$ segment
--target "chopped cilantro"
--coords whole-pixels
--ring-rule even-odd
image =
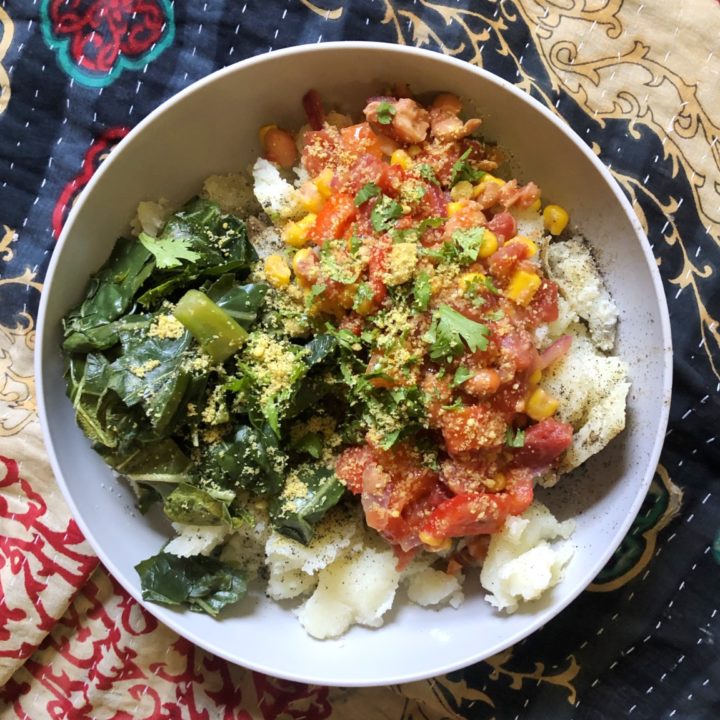
[[[320,253],[320,265],[323,273],[331,279],[342,284],[351,284],[355,282],[360,274],[361,268],[357,267],[354,263],[342,263],[338,261],[332,244],[326,242],[322,247]]]
[[[431,297],[431,288],[429,274],[425,271],[421,271],[415,278],[413,289],[414,304],[420,311],[426,311]]]
[[[487,319],[494,322],[501,320],[505,317],[505,313],[502,309],[498,309],[487,314]]]
[[[453,232],[452,237],[453,242],[460,248],[458,255],[458,262],[463,265],[472,263],[476,261],[483,242],[485,229],[480,227],[465,229],[459,229]]]
[[[355,194],[354,202],[356,206],[360,206],[366,202],[371,198],[380,195],[381,192],[379,187],[373,182],[368,182]]]
[[[372,300],[374,296],[374,292],[371,286],[367,283],[363,282],[358,287],[353,303],[353,309],[357,310]]]
[[[467,368],[463,366],[459,366],[456,371],[454,375],[452,383],[453,387],[456,387],[462,384],[472,377],[475,374]]]
[[[473,183],[480,181],[486,173],[483,171],[475,169],[467,161],[472,149],[468,148],[453,165],[451,174],[450,183],[451,187],[462,181],[467,181]]]
[[[505,443],[508,447],[517,448],[523,447],[525,443],[525,431],[519,428],[517,428],[513,434],[513,428],[509,427],[506,431]]]
[[[413,170],[419,174],[422,178],[434,185],[439,186],[441,185],[437,178],[434,170],[430,164],[426,163],[419,163],[414,166]]]
[[[177,267],[182,265],[182,260],[186,260],[190,262],[194,262],[200,259],[201,254],[192,250],[188,247],[189,240],[182,238],[174,238],[158,239],[151,236],[146,233],[141,232],[138,238],[144,247],[155,256],[155,264],[158,269],[165,269]]]
[[[355,255],[359,250],[362,245],[362,239],[354,234],[350,239],[349,243],[350,247],[350,252]]]
[[[479,350],[484,351],[487,347],[489,330],[487,326],[471,320],[444,303],[434,312],[432,323],[429,329],[423,337],[424,341],[430,344],[429,352],[431,359],[436,360],[443,358],[456,357],[464,352],[463,340],[472,352]]]
[[[447,219],[439,217],[430,217],[424,219],[414,227],[401,230],[394,229],[390,232],[394,243],[403,242],[418,242],[423,234],[427,229],[440,227]]]
[[[388,196],[382,195],[373,208],[371,215],[371,220],[373,228],[376,232],[385,232],[391,229],[395,220],[402,215],[402,208],[400,204]]]
[[[398,439],[402,429],[398,429],[393,431],[386,434],[379,443],[380,447],[384,450],[389,450],[395,443]]]
[[[382,101],[378,104],[377,111],[377,122],[383,125],[388,125],[392,123],[393,118],[396,114],[397,111],[393,103]]]
[[[463,403],[461,399],[457,398],[452,404],[442,406],[442,410],[451,411],[460,409],[463,407]]]
[[[308,294],[305,299],[305,303],[306,307],[311,307],[317,297],[318,297],[324,292],[326,288],[326,284],[315,284],[312,288]]]

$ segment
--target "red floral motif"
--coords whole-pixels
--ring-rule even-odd
[[[72,206],[76,198],[89,181],[102,162],[107,156],[110,150],[129,132],[129,128],[121,126],[107,129],[98,136],[88,149],[85,154],[80,171],[77,176],[65,185],[55,205],[52,215],[52,223],[53,235],[58,238]]]
[[[160,2],[156,0],[51,0],[48,12],[54,35],[58,38],[67,38],[69,42],[67,50],[75,65],[85,71],[93,73],[108,73],[113,70],[121,57],[137,61],[162,39],[166,24],[166,15]]]
[[[258,705],[264,720],[324,720],[331,715],[332,709],[328,699],[329,690],[325,687],[303,684],[282,680],[258,673],[253,673],[253,678],[258,700]]]

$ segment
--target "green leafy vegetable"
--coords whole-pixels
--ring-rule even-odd
[[[291,474],[282,493],[270,507],[271,518],[276,529],[283,534],[304,544],[308,544],[314,534],[314,525],[322,519],[329,509],[336,505],[345,493],[345,486],[337,480],[334,471],[317,464],[304,464]]]
[[[376,197],[381,194],[380,188],[373,182],[368,182],[355,194],[354,202],[356,206],[360,206],[366,202],[372,197]]]
[[[487,349],[489,329],[484,325],[471,320],[444,303],[435,311],[430,328],[423,337],[424,341],[430,344],[429,353],[433,360],[458,356],[464,352],[463,340],[472,352]]]
[[[251,283],[240,285],[232,274],[225,274],[212,284],[206,292],[207,296],[219,307],[223,309],[234,320],[247,329],[256,321],[265,303],[266,297],[269,290],[269,285],[262,283]]]
[[[377,122],[385,126],[391,124],[393,119],[397,112],[394,104],[386,101],[382,101],[378,104],[377,111]]]
[[[169,519],[175,522],[197,525],[231,525],[231,520],[227,504],[215,498],[203,489],[186,483],[181,483],[165,498],[163,508],[164,512]]]
[[[371,212],[371,221],[373,228],[376,232],[385,232],[391,229],[394,225],[394,221],[402,215],[402,208],[400,204],[388,196],[382,195],[373,208]]]
[[[119,239],[108,261],[91,280],[82,303],[67,315],[63,322],[64,328],[64,336],[63,349],[74,352],[108,348],[118,342],[117,326],[108,327],[109,324],[118,319],[130,310],[138,291],[150,276],[156,266],[153,256],[143,245],[131,240]]]
[[[181,557],[162,552],[139,563],[135,568],[140,577],[143,596],[145,600],[171,605],[185,604],[193,611],[207,613],[215,617],[225,606],[238,602],[246,593],[247,589],[244,574],[240,570],[213,558],[201,556]]]

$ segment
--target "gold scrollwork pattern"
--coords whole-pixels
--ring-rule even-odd
[[[0,7],[0,115],[4,112],[9,102],[11,93],[11,89],[9,76],[2,63],[3,60],[11,44],[14,33],[14,25],[6,10]]]

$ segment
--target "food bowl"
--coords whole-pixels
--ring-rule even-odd
[[[106,567],[134,598],[161,621],[196,644],[232,662],[279,677],[325,685],[364,686],[406,682],[444,673],[483,659],[524,638],[560,612],[591,582],[621,541],[639,509],[655,471],[667,422],[671,385],[671,343],[667,308],[654,259],[639,223],[608,171],[562,121],[512,85],[469,64],[417,49],[375,43],[330,43],[289,49],[239,63],[208,76],[161,105],[123,140],[89,183],[72,210],[50,264],[40,309],[36,364],[41,421],[53,469],[78,524]],[[388,615],[382,629],[355,628],[338,640],[320,642],[307,636],[290,609],[267,599],[259,589],[219,619],[143,602],[135,564],[156,553],[170,535],[168,525],[136,512],[131,489],[95,454],[78,426],[64,389],[60,318],[83,297],[88,278],[106,260],[117,237],[125,233],[139,201],[164,197],[177,204],[193,195],[208,175],[246,169],[258,155],[257,128],[269,122],[296,128],[304,122],[301,98],[311,84],[325,99],[358,115],[366,98],[396,81],[408,82],[416,93],[452,91],[476,106],[484,119],[483,134],[511,150],[513,167],[520,180],[536,180],[545,197],[570,209],[573,224],[588,238],[620,312],[617,351],[629,365],[631,382],[626,431],[586,465],[541,498],[558,517],[576,519],[575,554],[560,585],[513,615],[498,614],[484,599],[480,586],[466,585],[466,600],[459,609],[430,610],[402,603]]]

